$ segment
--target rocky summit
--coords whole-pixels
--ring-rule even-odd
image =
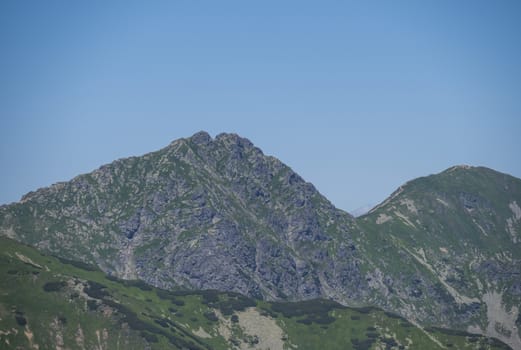
[[[255,298],[292,301],[322,297],[351,306],[375,305],[400,314],[415,324],[448,327],[496,337],[516,349],[521,348],[519,308],[521,297],[521,180],[486,168],[457,166],[438,174],[414,180],[402,186],[389,199],[358,219],[336,208],[309,183],[276,158],[264,154],[248,140],[235,134],[221,134],[213,138],[204,131],[189,138],[176,140],[163,149],[142,156],[117,160],[90,173],[26,194],[20,202],[0,207],[0,233],[59,257],[94,264],[110,275],[124,279],[139,279],[162,289],[212,289],[237,292]]]

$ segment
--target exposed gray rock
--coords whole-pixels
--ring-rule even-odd
[[[415,180],[403,186],[386,201],[356,221],[350,214],[337,209],[310,184],[276,158],[265,155],[248,140],[235,134],[220,134],[214,138],[204,131],[189,138],[177,140],[161,150],[141,156],[117,160],[88,174],[29,193],[18,203],[0,207],[0,233],[36,246],[49,253],[97,264],[106,272],[124,278],[138,278],[161,288],[179,287],[233,291],[265,299],[296,300],[323,297],[351,305],[376,305],[399,313],[418,322],[462,328],[486,324],[486,306],[481,297],[490,290],[502,290],[505,305],[519,305],[521,293],[521,247],[512,243],[513,203],[521,203],[521,181],[486,169],[474,168],[452,168],[441,174]]]

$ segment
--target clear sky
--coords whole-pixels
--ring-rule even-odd
[[[213,136],[221,132],[236,132],[254,142],[264,153],[276,156],[300,174],[339,207],[346,210],[380,202],[402,183],[413,178],[439,172],[455,164],[483,165],[521,178],[521,1],[282,1],[54,1],[0,0],[0,204],[18,200],[24,193],[92,170],[115,159],[156,150],[175,140],[205,129]]]

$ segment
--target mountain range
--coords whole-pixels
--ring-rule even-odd
[[[521,349],[521,315],[521,180],[483,167],[455,166],[437,174],[415,179],[403,185],[387,199],[368,213],[357,218],[335,207],[310,184],[276,158],[264,154],[248,140],[235,134],[221,134],[213,138],[204,131],[177,141],[158,151],[115,161],[92,172],[27,194],[18,202],[0,207],[0,234],[36,248],[43,253],[96,266],[111,278],[142,281],[161,290],[214,290],[237,293],[256,300],[298,302],[322,298],[350,307],[373,306],[398,314],[419,329],[440,327],[497,338],[514,349]]]

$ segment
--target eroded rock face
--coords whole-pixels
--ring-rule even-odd
[[[296,300],[325,297],[350,305],[377,305],[420,322],[464,329],[468,326],[488,333],[487,304],[486,296],[501,290],[505,311],[521,303],[521,279],[519,272],[521,257],[521,180],[483,168],[453,167],[440,174],[414,180],[402,186],[388,199],[369,213],[355,220],[351,215],[337,209],[310,184],[277,159],[266,155],[248,140],[234,134],[221,134],[213,138],[204,131],[189,138],[177,140],[161,150],[138,157],[121,159],[74,179],[29,193],[18,203],[0,207],[0,233],[66,258],[94,263],[108,273],[127,279],[138,278],[163,289],[178,286],[196,289],[214,289],[237,292],[258,298]],[[513,322],[502,322],[504,331],[495,333],[508,343],[519,331],[509,328]]]
[[[276,158],[266,156],[248,140],[233,134],[220,134],[214,139],[204,132],[199,132],[190,138],[177,140],[158,152],[116,161],[72,180],[30,193],[23,198],[22,203],[2,209],[2,228],[12,227],[17,238],[56,254],[96,263],[106,271],[123,278],[140,278],[154,285],[165,288],[181,285],[188,288],[230,290],[256,297],[302,299],[325,296],[323,283],[339,286],[352,279],[361,284],[357,252],[351,249],[348,254],[334,243],[338,239],[351,243],[354,221],[350,215],[334,208],[316,189]],[[326,269],[334,269],[334,273],[319,272]]]

